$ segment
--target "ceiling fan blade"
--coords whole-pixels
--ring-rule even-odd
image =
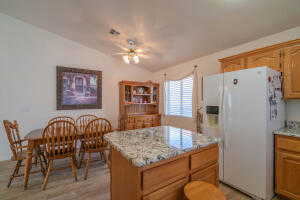
[[[138,56],[142,58],[149,59],[151,58],[151,56],[143,54],[138,54]]]
[[[124,53],[126,52],[122,53],[121,52],[119,53],[115,53],[112,55],[127,55],[129,53]]]
[[[115,45],[124,51],[129,51],[129,49],[119,44],[115,43],[114,42]]]

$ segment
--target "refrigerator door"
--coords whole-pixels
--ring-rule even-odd
[[[222,129],[223,131],[222,124],[222,105],[223,83],[223,74],[215,74],[217,75],[205,76],[203,79],[203,89],[204,111],[203,132],[215,135],[215,136],[223,138]],[[211,126],[208,121],[208,116],[206,113],[207,109],[206,111],[207,106],[218,106],[219,108],[218,125],[216,126]],[[222,182],[223,178],[223,143],[224,139],[219,145],[219,178]]]
[[[256,197],[263,198],[265,197],[266,180],[266,123],[266,68],[257,68],[253,69],[224,73],[224,104],[223,108],[224,118],[224,134],[226,135],[225,139],[224,154],[224,182]]]

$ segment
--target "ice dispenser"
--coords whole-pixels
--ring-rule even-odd
[[[206,112],[208,124],[209,127],[216,127],[218,126],[219,112],[219,106],[206,106]]]

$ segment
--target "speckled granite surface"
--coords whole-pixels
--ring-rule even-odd
[[[290,129],[286,127],[281,129],[280,129],[274,132],[274,134],[280,135],[284,135],[288,136],[299,137],[300,139],[300,130],[298,129]]]
[[[274,132],[274,134],[283,135],[289,136],[298,137],[300,138],[300,122],[296,121],[287,121],[286,125],[288,126],[284,128],[282,128]]]
[[[139,167],[147,165],[162,160],[174,157],[183,153],[202,147],[207,146],[211,144],[218,143],[221,139],[209,135],[196,133],[186,130],[169,126],[160,126],[156,127],[134,130],[117,132],[113,132],[105,135],[104,138],[111,145],[116,149],[122,153],[122,155],[132,162],[135,165]]]

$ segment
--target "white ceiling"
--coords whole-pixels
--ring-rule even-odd
[[[141,59],[139,66],[154,71],[237,45],[247,42],[300,25],[300,0],[0,0],[0,12],[32,24],[110,55],[121,51],[117,44],[125,46],[127,38],[136,39],[139,47],[148,51],[150,59]],[[122,33],[118,36],[113,36],[108,33],[112,27]],[[114,55],[117,59],[121,59],[120,55]]]

